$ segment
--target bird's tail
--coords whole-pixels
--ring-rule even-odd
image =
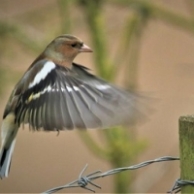
[[[18,126],[16,125],[12,119],[6,117],[3,121],[2,125],[1,134],[1,141],[0,158],[0,178],[3,178],[8,177],[9,172],[11,163],[12,155],[13,153],[16,140],[16,135],[18,130]]]
[[[10,171],[11,161],[12,155],[14,148],[16,140],[15,138],[11,143],[11,145],[7,148],[3,147],[2,149],[1,147],[0,154],[0,176],[1,178],[8,177],[9,169]]]

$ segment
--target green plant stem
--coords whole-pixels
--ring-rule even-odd
[[[111,0],[111,2],[113,2],[122,6],[129,6],[132,10],[139,11],[146,11],[149,15],[151,19],[158,19],[164,22],[168,23],[177,27],[183,28],[183,29],[188,31],[189,32],[194,33],[194,20],[182,15],[179,13],[172,11],[171,10],[167,8],[168,9],[159,6],[154,3],[150,3],[149,1],[141,0],[119,0],[121,1],[115,0]],[[110,0],[109,1],[110,3]]]
[[[70,14],[70,6],[72,2],[73,1],[65,0],[58,0],[58,4],[60,17],[61,21],[61,30],[63,34],[65,33],[69,34],[70,33],[72,28],[71,23],[72,25]]]
[[[127,18],[126,25],[125,25],[123,30],[123,34],[120,39],[120,44],[117,50],[118,55],[117,53],[115,60],[116,62],[116,64],[119,64],[124,65],[125,64],[123,60],[124,59],[125,59],[128,53],[129,48],[134,37],[134,33],[135,33],[137,28],[138,22],[137,14],[133,14],[131,17],[131,15]],[[122,68],[121,67],[120,65],[116,65],[116,72],[120,72],[118,71]]]
[[[95,49],[95,64],[99,75],[104,78],[108,80],[113,80],[116,76],[115,69],[113,65],[110,61],[106,46],[107,46],[105,31],[104,18],[102,14],[102,1],[100,0],[86,1],[88,0],[81,0],[80,2],[84,9],[86,15],[86,19],[90,32],[93,45]],[[136,157],[140,150],[137,142],[131,141],[126,137],[133,136],[130,132],[122,128],[113,128],[104,130],[104,135],[106,138],[108,146],[107,149],[108,157],[113,167],[124,166],[129,165],[131,160]],[[130,187],[131,173],[122,173],[115,176],[115,193],[127,193],[130,191]],[[129,42],[129,36],[127,36],[125,41]],[[136,150],[135,154],[130,151],[132,150]],[[90,143],[87,143],[89,148],[91,149]],[[138,74],[136,73],[133,78]],[[137,151],[135,147],[135,146],[137,146]],[[134,31],[137,32],[137,30]]]
[[[86,14],[86,20],[88,24],[89,29],[93,45],[95,49],[94,55],[97,72],[100,76],[108,80],[112,80],[113,78],[112,74],[113,68],[112,64],[110,61],[109,56],[107,50],[107,45],[105,32],[105,28],[104,19],[102,13],[102,2],[104,1],[98,0],[94,0],[90,1],[86,0],[81,0],[84,10]]]
[[[88,135],[90,134],[83,132],[85,131],[78,131],[78,133],[81,138],[85,144],[87,144],[93,153],[106,160],[108,160],[109,159],[108,154],[108,152],[106,150],[99,146],[98,145],[94,140],[95,139],[90,136],[92,135]]]
[[[42,47],[38,45],[25,34],[17,25],[10,23],[5,22],[0,20],[0,35],[1,37],[8,36],[15,38],[17,40],[26,47],[30,49],[31,51],[36,52],[34,53],[40,52],[41,48]]]

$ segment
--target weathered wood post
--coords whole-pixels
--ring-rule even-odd
[[[194,181],[194,115],[192,116],[184,116],[180,117],[179,122],[179,133],[180,151],[180,158],[181,180],[187,180]],[[182,193],[194,193],[194,186],[192,186],[188,185],[181,188]]]

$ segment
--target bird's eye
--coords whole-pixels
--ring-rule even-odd
[[[75,43],[70,45],[73,47],[76,47],[78,45]]]

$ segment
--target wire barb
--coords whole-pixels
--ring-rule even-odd
[[[181,191],[181,187],[188,185],[190,185],[194,186],[194,181],[185,180],[177,179],[174,184],[172,188],[171,187],[171,191],[170,189],[167,193],[171,193],[171,194],[180,192]]]
[[[79,176],[79,178],[77,182],[78,185],[83,188],[90,191],[95,193],[95,190],[92,189],[88,187],[86,187],[88,184],[89,183],[94,186],[100,189],[102,188],[98,185],[92,182],[89,177],[90,177],[96,174],[101,173],[101,171],[96,171],[84,177],[82,177],[83,174],[86,169],[87,169],[88,165],[87,163],[81,172]]]
[[[86,186],[89,184],[99,189],[101,189],[102,188],[98,185],[92,182],[92,180],[93,180],[116,174],[124,171],[131,170],[135,170],[146,166],[151,164],[160,162],[169,161],[180,160],[180,158],[178,157],[165,156],[163,157],[157,158],[153,160],[149,160],[132,166],[119,168],[114,169],[104,172],[99,171],[101,170],[96,171],[85,176],[83,176],[83,175],[86,170],[88,166],[88,164],[85,165],[85,166],[80,173],[77,180],[71,182],[65,185],[53,188],[42,193],[48,193],[46,194],[54,193],[60,190],[67,188],[80,187],[84,189],[88,190],[92,192],[95,192],[95,190],[88,187]],[[180,189],[182,182],[180,184],[179,180],[180,182],[179,178],[175,183],[172,188],[169,192],[171,193],[176,189]],[[191,183],[194,185],[194,182]]]

